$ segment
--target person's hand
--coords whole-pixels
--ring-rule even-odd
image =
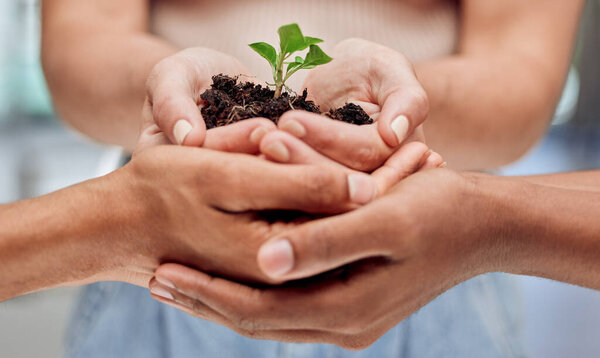
[[[493,227],[484,200],[477,196],[476,175],[461,175],[448,170],[438,169],[421,172],[406,178],[379,199],[354,211],[313,221],[285,230],[262,246],[258,255],[259,266],[272,278],[287,280],[309,277],[324,272],[331,272],[326,276],[318,276],[308,280],[293,281],[283,286],[255,288],[208,275],[178,264],[166,264],[158,268],[150,287],[163,294],[154,298],[194,315],[219,323],[249,337],[282,341],[331,343],[350,349],[364,349],[391,328],[447,289],[471,277],[491,270],[495,259],[490,248],[498,240],[488,240],[489,228]],[[328,271],[341,267],[338,271]]]
[[[301,210],[307,213],[326,213],[346,211],[370,201],[374,197],[376,181],[361,172],[350,176],[346,170],[301,165],[287,166],[266,161],[255,156],[226,153],[212,150],[168,145],[149,148],[137,154],[131,162],[111,175],[119,183],[118,188],[123,194],[122,203],[131,208],[131,215],[122,219],[127,234],[114,244],[115,268],[114,276],[146,286],[153,272],[160,263],[174,261],[233,278],[251,281],[266,281],[270,280],[257,267],[255,256],[260,245],[284,228],[296,223],[273,221],[257,215],[257,211],[276,209],[281,210]]]
[[[171,143],[189,146],[201,146],[204,142],[206,131],[206,127],[199,108],[201,101],[200,96],[202,92],[210,87],[212,76],[221,73],[233,76],[250,74],[245,66],[235,58],[220,52],[204,48],[188,48],[164,59],[155,65],[148,77],[146,84],[146,106],[149,106],[152,116],[158,127],[165,133],[167,138]]]
[[[371,171],[382,165],[402,144],[412,141],[425,141],[421,125],[426,118],[429,110],[427,95],[417,79],[412,65],[403,55],[389,48],[368,41],[357,39],[350,39],[342,42],[334,48],[334,61],[310,71],[304,85],[308,89],[309,97],[319,104],[323,110],[340,107],[349,102],[359,104],[377,122],[372,125],[357,126],[327,119],[323,116],[303,111],[291,111],[284,114],[279,120],[278,127],[301,139],[315,150],[333,160],[351,168],[364,171]],[[429,167],[436,167],[444,162],[437,153],[431,157]],[[294,157],[288,162],[294,162]]]

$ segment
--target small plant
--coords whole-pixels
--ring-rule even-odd
[[[301,69],[311,69],[319,65],[325,64],[333,60],[316,44],[324,41],[316,38],[303,35],[298,24],[293,23],[287,25],[281,26],[278,31],[280,42],[280,50],[278,53],[275,48],[269,44],[264,42],[253,43],[249,45],[256,52],[268,61],[272,69],[274,83],[268,85],[275,86],[274,98],[280,97],[283,88],[289,89],[285,86],[285,82],[296,72]],[[296,55],[293,61],[285,61],[289,58],[296,52],[304,50],[309,47],[309,50],[304,58]],[[287,68],[284,73],[283,69],[285,64],[287,64]]]

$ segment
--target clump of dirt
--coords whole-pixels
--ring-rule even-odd
[[[200,97],[205,102],[201,112],[206,124],[207,129],[228,125],[246,119],[257,117],[268,118],[276,124],[282,114],[290,110],[302,110],[325,115],[333,119],[359,125],[372,124],[372,120],[360,106],[350,103],[340,108],[332,109],[326,113],[322,113],[319,107],[313,101],[307,100],[307,90],[305,89],[301,95],[291,95],[285,91],[279,98],[274,98],[274,91],[261,85],[248,82],[238,83],[238,78],[220,74],[212,77],[212,83],[211,88],[202,93]]]

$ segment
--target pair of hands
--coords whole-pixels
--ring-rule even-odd
[[[455,209],[446,202],[470,187],[464,177],[446,170],[422,172],[396,184],[401,179],[422,168],[442,166],[440,155],[430,153],[423,143],[421,124],[427,113],[427,100],[407,60],[390,49],[360,40],[348,40],[336,48],[336,61],[311,71],[305,84],[315,101],[324,107],[339,106],[348,101],[360,104],[378,122],[371,126],[356,127],[303,112],[290,112],[281,118],[278,131],[271,122],[255,118],[206,132],[197,105],[200,92],[207,87],[212,73],[244,73],[242,66],[229,57],[211,63],[195,56],[226,56],[202,49],[188,49],[158,64],[149,79],[148,98],[144,107],[144,129],[134,164],[138,176],[154,178],[166,172],[161,188],[162,214],[170,216],[170,226],[154,218],[153,230],[164,241],[147,254],[160,259],[152,264],[174,261],[231,279],[276,283],[309,277],[348,264],[342,280],[338,275],[275,288],[253,288],[174,264],[161,265],[150,285],[155,297],[192,314],[218,322],[248,336],[281,340],[334,343],[352,349],[368,345],[423,304],[471,274],[468,261],[450,254],[457,246],[450,240],[440,244],[438,237],[453,237],[438,226],[427,228],[439,212],[451,213]],[[288,209],[311,213],[348,213],[311,221],[270,222],[250,212],[273,209]],[[254,154],[261,153],[269,159],[296,165],[283,167],[260,159],[206,150],[175,147],[145,148],[175,142],[221,151]],[[375,192],[381,196],[368,206],[348,212],[375,199]],[[191,124],[182,135],[181,119]],[[375,170],[371,176],[358,172]],[[208,239],[198,240],[199,232]]]

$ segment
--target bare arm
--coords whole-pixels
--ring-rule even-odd
[[[174,264],[163,265],[156,270],[156,280],[151,281],[150,286],[155,298],[184,311],[229,327],[241,334],[255,338],[301,342],[326,342],[352,349],[363,349],[411,314],[451,287],[479,274],[498,271],[539,276],[598,289],[600,285],[600,171],[553,176],[552,181],[562,187],[535,184],[518,178],[498,177],[437,169],[420,172],[405,179],[384,195],[372,203],[349,213],[310,221],[276,236],[258,250],[258,263],[265,273],[277,280],[289,280],[307,277],[343,266],[343,274],[283,287],[250,287]],[[572,190],[565,187],[576,187],[595,175],[595,190]]]
[[[460,38],[458,53],[454,56],[416,64],[417,74],[429,96],[430,104],[430,115],[424,126],[429,145],[443,155],[451,167],[463,169],[483,169],[506,164],[518,158],[539,138],[549,123],[562,88],[568,67],[583,1],[543,0],[522,1],[516,0],[503,0],[489,1],[467,0],[462,2]]]
[[[57,109],[63,119],[81,132],[93,138],[104,142],[121,145],[132,150],[139,134],[140,114],[145,95],[145,81],[152,68],[157,62],[179,50],[173,45],[147,33],[148,21],[148,0],[121,1],[113,0],[80,1],[74,0],[45,0],[42,9],[42,61],[47,80]]]
[[[538,276],[592,288],[600,290],[600,235],[600,171],[593,171],[534,177],[537,184],[530,184],[511,178],[485,177],[476,181],[480,190],[479,199],[486,203],[488,222],[480,221],[481,228],[487,224],[491,227],[487,244],[482,241],[483,247],[492,243],[487,257],[493,266],[490,270]]]
[[[128,212],[131,207],[130,202],[118,198],[123,192],[115,198],[116,188],[124,188],[128,184],[120,179],[118,175],[112,175],[104,179],[86,182],[42,197],[0,206],[0,302],[7,299],[29,292],[64,285],[89,282],[102,278],[108,279],[110,275],[102,275],[116,266],[128,242],[123,233],[129,225],[125,220],[139,214],[132,211]],[[115,245],[115,239],[122,240],[121,245]]]

